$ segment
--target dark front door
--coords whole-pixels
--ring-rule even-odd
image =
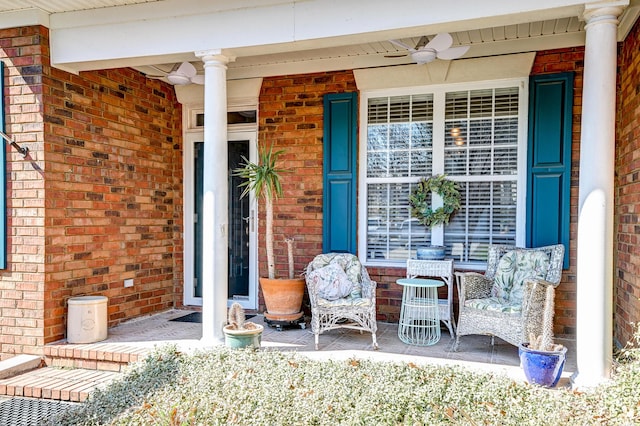
[[[228,265],[229,278],[228,285],[228,294],[230,299],[239,300],[249,300],[249,259],[250,241],[249,237],[250,215],[249,197],[240,198],[243,188],[238,186],[243,182],[239,177],[233,175],[233,170],[241,165],[242,157],[249,158],[249,140],[229,141],[228,152],[229,224],[228,229],[229,240]],[[202,298],[202,213],[203,191],[204,143],[196,142],[194,148],[194,209],[195,213],[194,222],[194,297]]]
[[[233,170],[241,166],[243,158],[249,158],[249,141],[229,141],[228,157],[229,177],[229,224],[228,228],[229,242],[229,273],[228,294],[230,299],[249,299],[249,254],[250,242],[249,238],[250,212],[249,197],[240,198],[244,188],[240,186],[243,182],[241,178],[233,175]]]

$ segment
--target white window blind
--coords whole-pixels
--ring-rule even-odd
[[[366,254],[368,262],[400,263],[411,257],[415,257],[416,248],[423,245],[438,244],[447,246],[447,255],[460,262],[480,262],[485,260],[488,244],[516,244],[516,234],[518,195],[518,160],[522,137],[521,122],[526,111],[522,111],[521,85],[504,86],[452,91],[444,90],[415,94],[367,97],[365,186],[366,194]],[[459,183],[463,207],[440,232],[427,229],[411,217],[408,198],[413,185],[419,178],[444,173]],[[440,206],[438,197],[433,197],[433,208]]]

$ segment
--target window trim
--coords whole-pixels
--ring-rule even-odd
[[[529,105],[528,78],[509,78],[511,79],[492,80],[462,83],[386,89],[379,89],[360,92],[358,150],[358,252],[361,262],[367,266],[380,267],[404,267],[402,261],[391,261],[387,260],[372,262],[368,261],[366,245],[367,239],[367,162],[368,102],[370,98],[421,94],[432,93],[434,101],[434,121],[433,139],[444,138],[444,115],[437,113],[436,102],[443,102],[447,92],[502,88],[518,86],[519,90],[519,107],[518,143],[516,185],[517,189],[516,212],[516,246],[524,247],[526,239],[527,138],[528,134],[528,111]],[[456,262],[456,269],[466,269],[481,270],[485,265],[481,262]],[[443,244],[444,234],[442,226],[433,229],[432,238],[434,244]],[[433,173],[442,173],[442,171],[434,168]]]

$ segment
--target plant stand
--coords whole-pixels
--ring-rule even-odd
[[[291,315],[291,318],[285,318],[281,315],[276,316],[277,319],[271,318],[270,320],[268,312],[264,314],[264,319],[265,323],[271,327],[275,327],[277,331],[283,331],[284,327],[296,326],[300,326],[301,329],[306,329],[306,323],[304,318],[304,314],[301,310],[301,312]]]

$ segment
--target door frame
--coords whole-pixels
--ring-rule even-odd
[[[195,254],[194,239],[195,226],[193,221],[195,212],[194,197],[194,190],[195,186],[193,169],[194,161],[194,143],[204,141],[204,131],[199,131],[185,133],[183,156],[184,210],[184,270],[183,301],[184,305],[197,306],[202,306],[202,298],[194,296],[194,258]],[[249,299],[227,300],[228,306],[235,301],[239,302],[245,309],[258,309],[258,263],[257,259],[258,253],[258,204],[253,193],[249,193],[249,200],[250,204],[249,233]],[[227,134],[227,141],[239,141],[246,140],[249,144],[249,161],[255,161],[257,157],[257,130],[230,130]]]

